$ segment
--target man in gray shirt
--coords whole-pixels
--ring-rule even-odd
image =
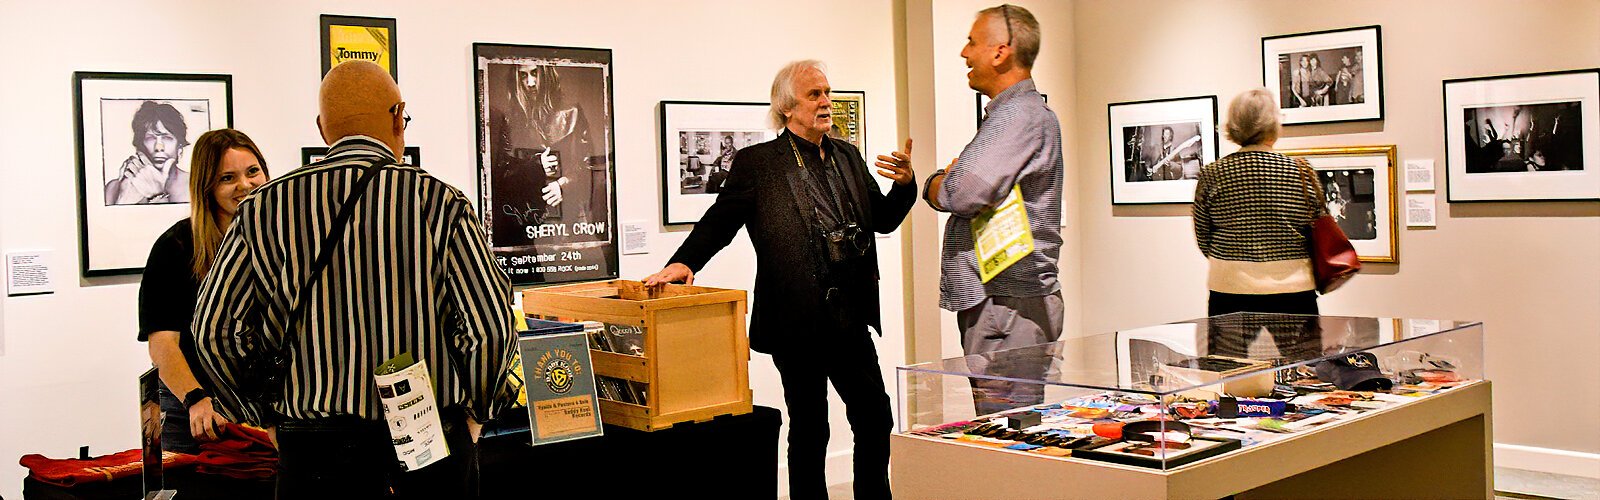
[[[1039,24],[1027,10],[1007,4],[980,11],[961,54],[970,68],[968,86],[992,98],[976,136],[948,168],[932,174],[923,197],[934,209],[951,213],[943,236],[940,307],[957,313],[965,353],[971,355],[1055,341],[1063,329],[1063,306],[1058,280],[1063,162],[1059,121],[1035,87],[1030,71],[1039,49]],[[1033,239],[1034,250],[984,283],[979,274],[971,223],[976,216],[997,206],[1011,194],[1014,186],[1019,187]],[[973,379],[974,395],[980,415],[1042,402],[1044,385]],[[1036,379],[1044,377],[1048,360],[995,360],[975,358],[969,361],[975,371],[1011,378]]]

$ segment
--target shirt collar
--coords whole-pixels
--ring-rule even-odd
[[[399,160],[386,144],[372,137],[363,135],[350,135],[342,138],[332,144],[327,155],[328,158],[344,156],[369,156],[376,155],[389,160]]]
[[[785,126],[784,133],[785,137],[791,138],[796,147],[803,153],[820,156],[821,152],[821,144],[813,143],[794,133]],[[826,144],[828,136],[824,135],[822,143]]]
[[[1023,94],[1037,91],[1033,79],[1029,78],[1020,81],[1007,88],[990,101],[985,107],[985,114],[992,113],[995,108],[1002,103]]]

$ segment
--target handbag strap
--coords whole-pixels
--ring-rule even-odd
[[[1293,159],[1300,176],[1305,183],[1307,195],[1311,203],[1312,209],[1310,220],[1314,220],[1325,214],[1324,195],[1319,182],[1316,180],[1314,167],[1304,157],[1294,157]]]

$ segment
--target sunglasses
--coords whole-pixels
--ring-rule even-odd
[[[1006,45],[1011,45],[1013,41],[1013,37],[1011,25],[1011,19],[1009,15],[1009,11],[1012,7],[1008,4],[1003,4],[1001,8],[1003,15],[1008,36]]]

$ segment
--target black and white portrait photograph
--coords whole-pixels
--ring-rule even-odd
[[[615,278],[617,274],[613,165],[611,159],[614,152],[611,53],[609,49],[592,49],[484,44],[474,44],[479,145],[480,205],[493,252],[515,284],[537,284]]]
[[[1200,96],[1109,104],[1108,111],[1110,166],[1109,172],[1113,204],[1191,203],[1201,167],[1215,161],[1218,156],[1217,101],[1216,96]]]
[[[662,101],[660,105],[662,222],[666,225],[695,224],[715,201],[732,171],[734,158],[738,151],[750,146],[775,139],[776,135],[767,122],[767,103],[712,102],[696,101]]]
[[[149,247],[169,225],[189,215],[189,173],[192,144],[207,131],[231,126],[231,76],[223,75],[76,72],[74,76],[75,125],[78,142],[79,217],[81,269],[85,277],[141,273]]]
[[[1265,37],[1262,41],[1262,70],[1264,86],[1276,94],[1285,125],[1383,119],[1382,86],[1381,35],[1379,26],[1362,27]]]
[[[1453,202],[1508,201],[1600,200],[1600,108],[1600,68],[1458,79],[1443,81],[1447,200]]]
[[[1360,104],[1365,103],[1361,46],[1339,48],[1280,54],[1278,67],[1280,104],[1281,109]]]
[[[1126,139],[1124,158],[1124,178],[1126,182],[1189,180],[1197,179],[1203,159],[1201,148],[1202,139],[1199,121],[1123,127],[1123,135]]]
[[[1395,165],[1397,150],[1395,146],[1383,145],[1280,150],[1286,155],[1307,160],[1315,171],[1322,193],[1321,203],[1351,242],[1362,262],[1398,263],[1398,207],[1400,191],[1396,186]]]
[[[1377,238],[1377,212],[1375,195],[1375,177],[1372,169],[1361,168],[1357,169],[1326,170],[1320,171],[1318,177],[1323,189],[1324,203],[1330,216],[1334,218],[1348,238],[1352,240],[1373,240]]]
[[[714,195],[719,193],[731,170],[734,156],[739,150],[766,140],[767,133],[760,131],[695,131],[679,130],[678,134],[679,158],[679,193],[683,195]]]
[[[1547,172],[1583,170],[1582,143],[1583,125],[1581,103],[1576,101],[1565,102],[1467,108],[1464,112],[1466,174],[1503,172]]]

